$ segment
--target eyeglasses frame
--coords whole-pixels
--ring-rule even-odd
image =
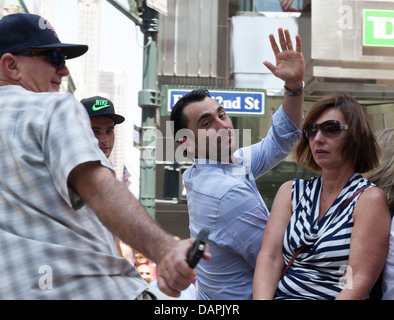
[[[28,56],[32,57],[37,56],[44,56],[49,58],[49,62],[57,68],[58,70],[63,68],[65,66],[66,62],[66,56],[60,51],[56,50],[38,51],[31,50],[29,51],[15,52],[11,54],[18,56]]]
[[[328,120],[319,124],[313,123],[309,124],[303,131],[307,139],[311,141],[312,140],[314,139],[318,131],[320,130],[325,137],[328,138],[334,138],[340,135],[341,131],[344,130],[348,130],[350,126],[341,124],[338,120]],[[326,133],[324,129],[322,131],[322,127],[325,125],[327,125],[327,122],[334,123],[338,125],[339,127],[338,134],[333,135],[335,136],[329,136],[331,135]],[[309,127],[312,125],[315,125],[317,129],[317,130],[313,136],[312,136],[307,132]]]

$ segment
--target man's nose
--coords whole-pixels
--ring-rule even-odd
[[[100,134],[98,138],[99,142],[99,143],[103,144],[107,144],[109,140],[108,136],[105,134]]]
[[[109,141],[109,137],[106,135],[104,135],[103,140],[103,142],[108,143]]]
[[[219,130],[223,129],[226,130],[230,130],[232,129],[231,125],[228,121],[220,119],[218,119],[217,124],[217,129]]]
[[[63,76],[68,76],[70,73],[68,68],[65,64],[63,67],[57,70],[57,72],[60,76],[65,77]]]

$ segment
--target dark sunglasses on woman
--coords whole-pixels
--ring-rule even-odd
[[[325,137],[328,138],[334,138],[339,136],[341,132],[341,130],[346,130],[348,129],[348,125],[342,125],[339,121],[335,120],[329,120],[319,124],[313,123],[304,128],[304,132],[307,139],[312,140],[314,139],[318,131],[320,130]]]

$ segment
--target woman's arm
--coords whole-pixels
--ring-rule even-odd
[[[388,251],[389,244],[390,224],[390,215],[386,197],[381,189],[373,187],[364,191],[359,198],[355,207],[354,214],[354,225],[351,237],[349,260],[344,287],[337,297],[337,299],[366,299],[368,294],[382,271]]]
[[[284,235],[292,214],[291,199],[292,181],[288,181],[282,185],[278,191],[274,201],[269,219],[264,232],[262,246],[257,259],[253,284],[253,300],[265,299],[268,300],[274,297],[280,278],[285,266],[282,251]]]

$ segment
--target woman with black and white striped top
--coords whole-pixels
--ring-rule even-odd
[[[297,162],[316,172],[321,172],[321,176],[305,180],[297,179],[284,183],[277,193],[263,237],[262,247],[257,260],[253,288],[253,299],[366,299],[383,268],[388,249],[390,225],[390,216],[385,193],[359,174],[370,170],[378,164],[378,147],[373,133],[359,103],[351,97],[343,93],[319,100],[309,111],[304,124],[304,134],[296,148]]]

